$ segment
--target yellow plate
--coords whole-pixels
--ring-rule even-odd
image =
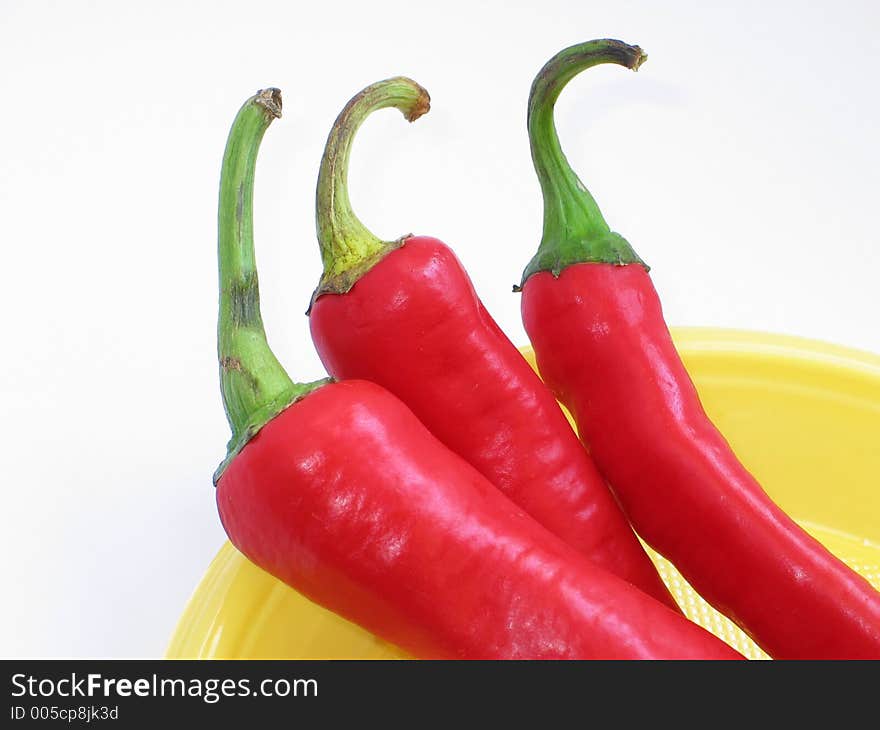
[[[776,501],[832,551],[880,588],[880,356],[791,337],[709,329],[676,329],[673,336],[709,414],[729,440],[738,455]],[[311,602],[247,561],[228,543],[222,547],[185,608],[167,652],[169,658],[400,658],[401,651]],[[737,628],[707,605],[664,559],[652,556],[687,615],[754,659],[765,655]]]

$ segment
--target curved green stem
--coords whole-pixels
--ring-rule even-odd
[[[229,462],[261,427],[291,403],[321,384],[297,384],[291,380],[268,345],[261,316],[253,237],[253,196],[256,159],[264,133],[274,119],[281,116],[281,95],[278,89],[271,88],[259,92],[242,106],[234,121],[228,137],[222,164],[218,218],[218,248],[220,288],[218,328],[218,352],[221,392],[225,409],[232,433],[227,456],[215,475],[215,483]]]
[[[318,178],[316,201],[316,215],[317,233],[324,269],[315,297],[323,293],[344,293],[350,290],[356,281],[386,254],[400,246],[406,237],[392,242],[383,241],[370,232],[356,216],[351,206],[348,193],[348,167],[353,139],[364,120],[375,111],[391,107],[398,108],[411,123],[430,110],[430,98],[426,90],[410,78],[396,77],[372,84],[353,97],[338,116],[328,136]]]
[[[541,185],[544,202],[544,221],[542,241],[536,255],[525,269],[522,282],[537,271],[550,271],[556,276],[569,265],[586,262],[600,262],[618,264],[643,263],[624,238],[609,228],[592,196],[571,168],[560,146],[553,115],[555,103],[566,84],[582,71],[598,64],[613,63],[635,70],[648,58],[638,46],[631,46],[620,41],[606,39],[586,42],[565,49],[549,60],[535,78],[530,93],[528,109],[528,129],[533,163]]]

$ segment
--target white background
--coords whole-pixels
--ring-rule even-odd
[[[607,35],[642,45],[651,58],[636,75],[614,66],[596,69],[572,81],[557,106],[562,145],[607,216],[650,264],[670,323],[735,327],[803,335],[880,352],[878,253],[880,6],[873,2],[495,2],[160,3],[52,3],[0,2],[0,236],[2,240],[0,426],[0,550],[4,596],[0,604],[0,654],[7,656],[160,656],[191,592],[224,537],[215,513],[211,478],[228,436],[219,395],[215,358],[216,277],[215,224],[219,166],[228,127],[240,104],[258,88],[274,84],[284,91],[284,117],[267,132],[257,172],[256,233],[264,316],[272,345],[295,379],[321,377],[303,313],[320,271],[313,224],[314,183],[325,136],[340,107],[363,85],[392,75],[409,74],[432,92],[433,111],[411,127],[394,111],[379,113],[364,126],[352,156],[352,199],[362,219],[384,238],[411,232],[436,235],[455,247],[488,307],[516,343],[526,342],[511,288],[540,238],[541,208],[525,135],[525,100],[532,77],[549,55],[574,42]]]

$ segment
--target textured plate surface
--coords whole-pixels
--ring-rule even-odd
[[[832,551],[880,588],[880,357],[804,339],[754,333],[697,328],[673,330],[673,336],[698,389],[707,412],[724,433],[738,455],[774,499]],[[184,610],[166,655],[175,658],[400,658],[401,651],[311,602],[251,564],[228,543],[222,547]],[[753,659],[765,656],[734,624],[708,606],[666,561],[653,554],[662,575],[687,615]]]

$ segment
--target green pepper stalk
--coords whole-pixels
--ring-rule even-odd
[[[225,459],[214,475],[215,484],[229,462],[268,421],[293,402],[312,391],[326,380],[305,384],[293,382],[268,345],[261,315],[253,236],[253,195],[256,160],[262,138],[272,121],[281,116],[282,101],[279,89],[269,87],[248,99],[237,114],[229,134],[222,164],[218,216],[218,244],[220,288],[218,328],[218,353],[222,399],[232,434]]]
[[[386,255],[401,246],[409,234],[392,241],[383,241],[367,229],[354,213],[349,199],[347,177],[352,144],[357,131],[368,116],[379,109],[398,108],[408,122],[413,122],[430,110],[430,97],[427,91],[413,80],[403,77],[394,77],[370,85],[353,97],[340,113],[329,134],[318,178],[316,198],[316,226],[324,270],[313,299],[323,293],[343,294],[349,291],[359,278]]]
[[[541,185],[544,202],[543,236],[537,252],[525,269],[520,286],[513,287],[517,292],[529,276],[540,271],[550,271],[555,276],[572,264],[589,262],[623,264],[637,263],[647,267],[623,236],[610,229],[591,194],[572,169],[561,149],[553,117],[555,103],[566,84],[582,71],[598,64],[614,63],[636,71],[648,56],[637,46],[631,46],[618,40],[592,40],[566,48],[548,61],[533,81],[528,110],[528,127],[533,163]]]

